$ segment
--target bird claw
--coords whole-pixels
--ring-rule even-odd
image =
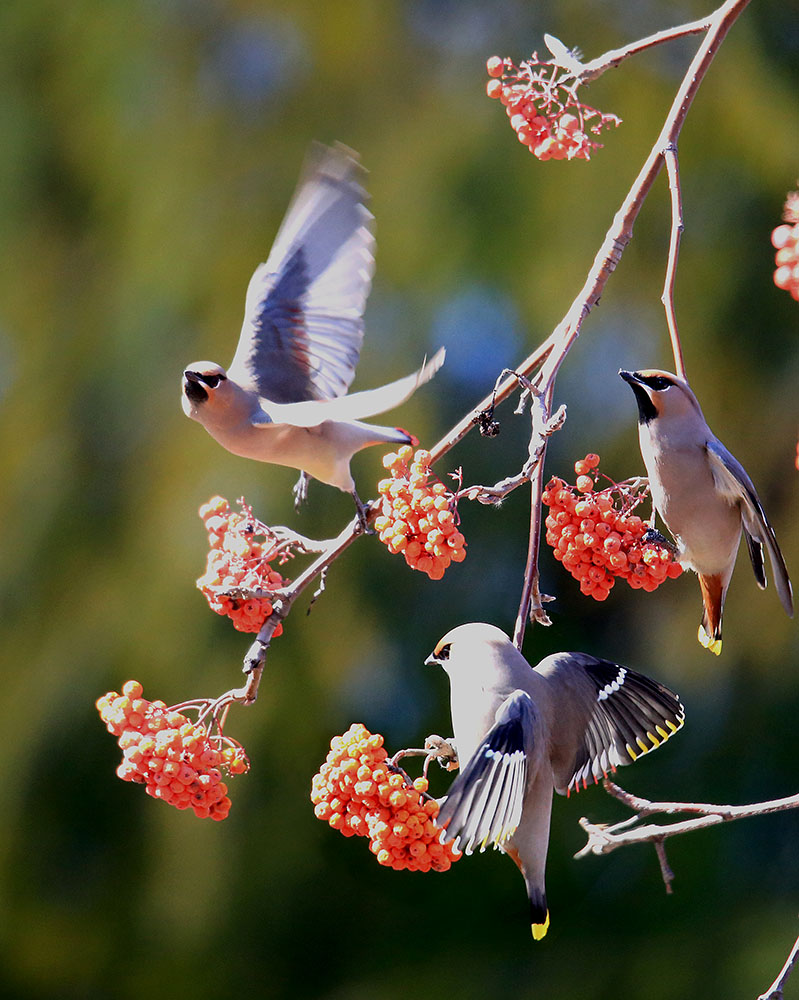
[[[434,757],[437,761],[439,766],[449,771],[455,770],[459,767],[459,763],[454,738],[453,736],[448,740],[434,734],[427,737],[424,744],[424,748],[428,753],[430,757]]]
[[[375,529],[369,524],[369,517],[371,512],[371,508],[370,504],[364,505],[354,488],[351,493],[355,503],[358,521],[361,531],[366,534],[375,534]]]
[[[677,547],[673,541],[664,536],[661,532],[654,528],[650,528],[642,535],[642,540],[643,544],[652,543],[663,546],[667,549],[676,557],[678,553]]]
[[[310,477],[306,472],[302,471],[298,480],[293,488],[294,506],[296,512],[299,512],[302,506],[307,500]]]

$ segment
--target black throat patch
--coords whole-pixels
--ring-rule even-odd
[[[207,401],[209,397],[207,392],[200,382],[188,379],[184,379],[184,392],[187,397],[192,403],[197,404]]]
[[[658,416],[658,412],[645,388],[640,383],[630,380],[629,384],[635,396],[639,413],[639,424],[647,424],[653,419]]]

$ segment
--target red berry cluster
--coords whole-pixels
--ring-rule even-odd
[[[209,549],[205,573],[196,582],[214,612],[229,617],[237,630],[256,634],[273,611],[272,601],[265,597],[235,598],[220,592],[226,590],[260,590],[274,592],[285,585],[284,578],[269,564],[276,554],[274,536],[268,527],[254,517],[250,506],[239,499],[240,513],[232,512],[227,500],[216,495],[200,508],[199,513],[208,531]],[[275,637],[282,633],[282,624],[278,624],[274,633]]]
[[[122,693],[109,692],[96,702],[97,709],[108,730],[117,737],[124,759],[115,772],[121,779],[144,784],[148,794],[180,809],[192,808],[196,816],[219,821],[227,817],[231,805],[226,785],[222,780],[221,767],[233,775],[249,770],[249,761],[242,747],[234,741],[218,736],[211,737],[204,726],[194,723],[179,712],[169,708],[161,701],[151,702],[142,698],[142,684],[131,679],[123,685]]]
[[[786,201],[784,215],[785,224],[779,226],[772,231],[771,241],[776,250],[776,269],[774,273],[774,282],[778,288],[786,290],[795,300],[799,301],[799,192],[792,192]]]
[[[409,787],[404,776],[391,769],[381,734],[371,734],[362,724],[352,724],[347,732],[332,739],[326,760],[312,780],[311,798],[316,816],[347,837],[358,835],[370,838],[370,849],[380,864],[397,870],[426,871],[446,871],[461,855],[450,843],[442,845],[439,839],[442,831],[433,823],[439,811],[439,804],[427,795],[427,778],[419,777]]]
[[[541,499],[551,509],[546,519],[546,540],[552,546],[554,555],[580,584],[581,592],[601,601],[606,599],[618,576],[635,589],[654,590],[667,578],[676,578],[683,571],[670,549],[655,541],[642,541],[648,525],[631,511],[642,497],[625,484],[614,484],[602,491],[595,491],[599,456],[590,454],[575,463],[576,487],[554,476],[546,486]]]
[[[504,106],[519,140],[540,160],[589,159],[592,152],[602,145],[589,137],[588,132],[597,136],[605,126],[621,124],[617,116],[603,113],[578,101],[572,87],[565,86],[564,72],[554,59],[541,61],[534,52],[531,58],[517,66],[508,58],[493,56],[488,59],[486,66],[489,77],[486,90],[489,97],[499,100]]]
[[[457,529],[457,514],[455,497],[441,481],[429,482],[431,454],[421,449],[414,452],[411,446],[407,445],[383,457],[383,466],[391,472],[391,478],[381,480],[378,485],[381,501],[380,513],[375,521],[375,528],[380,538],[392,553],[402,552],[409,566],[426,573],[433,580],[440,580],[451,562],[462,562],[466,556],[464,535]]]

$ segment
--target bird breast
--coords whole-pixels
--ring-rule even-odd
[[[710,575],[726,571],[735,560],[741,533],[741,517],[739,505],[717,489],[704,445],[677,446],[655,442],[642,426],[641,431],[641,449],[649,478],[653,504],[677,543],[683,565],[699,573]]]
[[[510,692],[509,690],[504,696],[479,686],[461,682],[451,685],[451,715],[460,768],[463,769],[478,748],[484,737],[494,723],[497,710]]]

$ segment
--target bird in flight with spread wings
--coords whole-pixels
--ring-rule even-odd
[[[366,511],[357,493],[349,466],[353,454],[370,445],[415,443],[413,436],[400,428],[365,423],[363,419],[397,407],[438,371],[445,357],[442,348],[416,372],[375,389],[349,394],[363,339],[363,314],[374,267],[373,217],[366,205],[368,197],[362,183],[365,173],[354,152],[339,144],[332,147],[314,146],[267,261],[254,271],[247,291],[244,320],[235,356],[228,369],[209,361],[193,362],[182,373],[182,404],[185,414],[199,422],[230,453],[259,461],[295,468],[302,473],[294,491],[297,504],[305,499],[309,476],[352,494],[363,526]]]

